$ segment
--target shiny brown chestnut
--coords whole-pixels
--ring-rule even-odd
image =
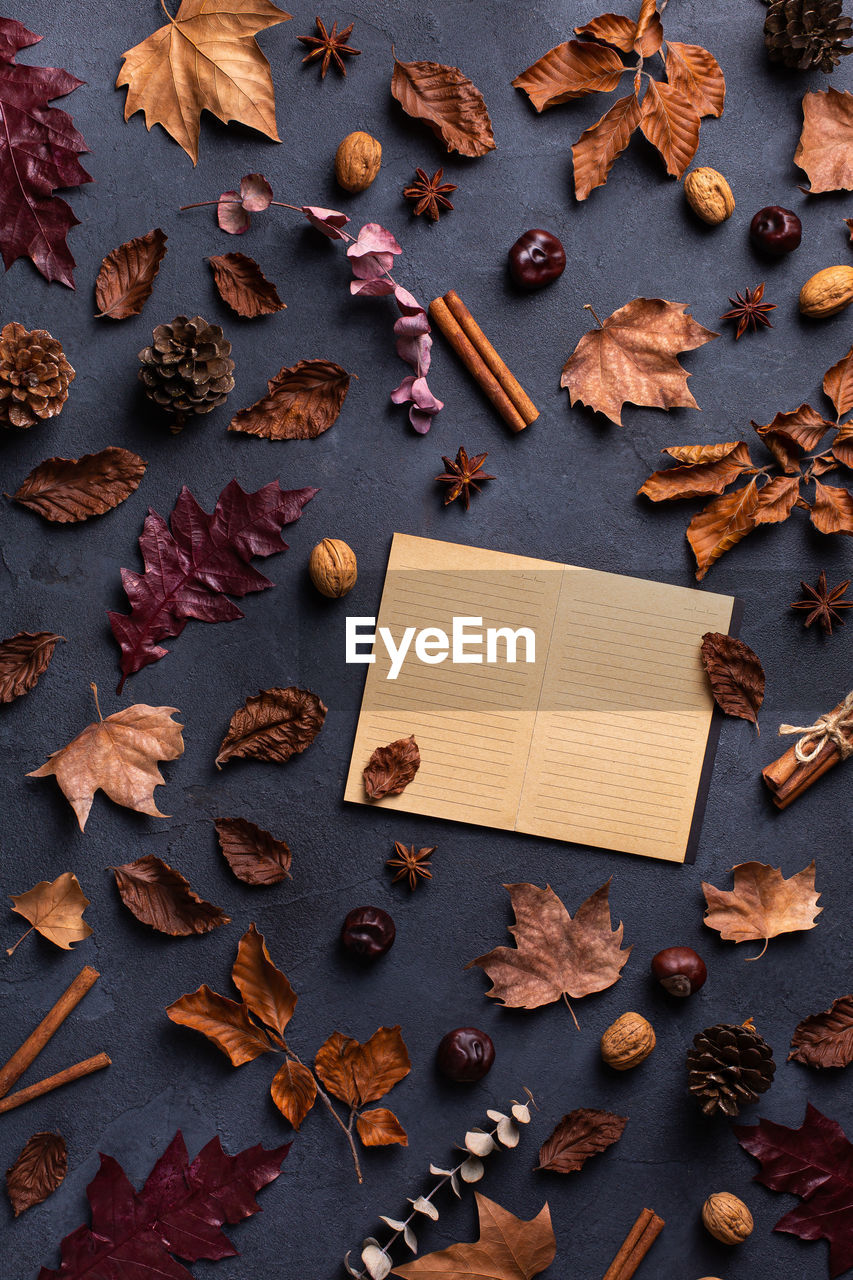
[[[795,250],[801,242],[802,224],[796,213],[780,206],[767,206],[758,211],[754,216],[750,225],[750,239],[755,248],[768,255],[781,256]]]
[[[392,917],[384,909],[372,906],[361,906],[350,911],[343,922],[340,936],[343,947],[351,954],[361,959],[371,960],[385,954],[395,942],[396,930]]]
[[[476,1082],[483,1078],[492,1067],[495,1055],[493,1042],[487,1034],[473,1027],[461,1027],[448,1032],[442,1039],[437,1049],[436,1064],[442,1075],[455,1082],[462,1083]]]
[[[531,229],[524,233],[509,250],[509,264],[512,278],[519,287],[530,290],[538,289],[556,280],[564,271],[566,264],[566,255],[563,245],[555,235],[543,229]]]
[[[662,950],[653,957],[651,964],[652,975],[669,994],[682,998],[686,998],[701,988],[707,979],[707,970],[704,962],[694,950],[688,947],[678,946]]]

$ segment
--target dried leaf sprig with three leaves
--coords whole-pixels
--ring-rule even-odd
[[[364,1108],[381,1098],[410,1072],[411,1065],[399,1027],[381,1027],[364,1043],[335,1031],[317,1051],[313,1070],[302,1061],[285,1038],[298,998],[285,975],[272,962],[263,937],[252,924],[240,942],[231,977],[243,1000],[239,1003],[219,994],[204,985],[195,992],[183,995],[166,1008],[166,1013],[173,1022],[201,1032],[217,1046],[236,1068],[267,1052],[283,1053],[285,1061],[272,1080],[270,1091],[274,1104],[297,1130],[319,1097],[347,1138],[359,1183],[363,1181],[355,1134],[366,1147],[408,1143],[406,1133],[395,1114],[386,1108]],[[330,1094],[349,1108],[347,1119],[342,1118],[331,1100]]]
[[[757,716],[764,698],[765,676],[762,664],[752,649],[738,638],[718,631],[703,634],[700,652],[702,664],[707,674],[714,699],[725,714],[745,719],[754,724],[759,732]]]
[[[72,943],[84,940],[94,932],[83,919],[83,912],[91,904],[85,896],[75,875],[65,871],[54,882],[42,881],[23,894],[11,897],[13,905],[12,910],[27,920],[31,926],[12,947],[7,948],[7,954],[11,956],[23,940],[34,930],[62,949],[70,950]]]
[[[16,1218],[24,1211],[46,1200],[64,1180],[67,1172],[67,1149],[63,1137],[57,1132],[40,1132],[33,1135],[25,1144],[14,1163],[6,1172],[6,1188]]]
[[[77,523],[106,513],[124,502],[138,487],[146,471],[146,462],[135,453],[120,447],[110,446],[96,453],[76,459],[53,457],[46,460],[33,469],[12,496],[14,500],[53,523]]]
[[[21,632],[0,642],[0,703],[8,703],[32,690],[51,662],[56,645],[65,638],[50,632],[27,633]]]
[[[734,887],[731,891],[721,890],[706,882],[702,884],[707,906],[704,922],[708,927],[719,932],[722,939],[738,942],[764,940],[764,947],[755,960],[764,955],[770,939],[786,933],[813,929],[823,908],[816,906],[820,895],[815,886],[815,862],[786,880],[780,870],[754,861],[736,865],[733,869]]]
[[[847,995],[837,998],[828,1010],[809,1016],[799,1023],[794,1032],[788,1059],[817,1068],[843,1068],[853,1063],[853,995]]]
[[[576,198],[581,201],[606,181],[613,162],[624,151],[637,127],[663,158],[668,174],[681,179],[698,149],[702,118],[723,115],[726,87],[722,69],[709,51],[698,45],[665,40],[661,15],[654,0],[641,0],[638,19],[607,13],[574,30],[581,40],[570,40],[551,49],[511,83],[526,92],[537,112],[567,101],[616,90],[625,74],[633,76],[633,94],[618,100],[572,147]],[[647,60],[659,55],[664,65],[665,80],[655,80],[646,69]]]
[[[550,1265],[556,1255],[556,1242],[547,1201],[534,1220],[523,1220],[479,1193],[475,1193],[479,1220],[479,1237],[476,1242],[455,1244],[394,1269],[393,1274],[407,1280],[431,1280],[438,1276],[446,1276],[448,1280],[468,1280],[472,1276],[480,1280],[531,1280]]]

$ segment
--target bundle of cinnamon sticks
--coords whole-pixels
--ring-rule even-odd
[[[853,715],[848,719],[846,713],[851,700],[850,695],[811,727],[780,726],[780,733],[799,732],[802,736],[781,757],[763,770],[762,775],[777,808],[784,809],[803,794],[809,787],[850,753],[845,751],[845,740],[853,752]],[[837,726],[833,735],[823,732],[827,724]]]
[[[604,1276],[604,1280],[631,1280],[664,1227],[664,1220],[648,1208],[644,1208],[641,1212],[632,1228]]]

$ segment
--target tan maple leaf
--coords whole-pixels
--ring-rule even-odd
[[[479,1240],[470,1243],[460,1242],[393,1269],[392,1274],[408,1280],[438,1280],[439,1276],[451,1280],[478,1280],[531,1280],[550,1265],[556,1254],[556,1242],[552,1226],[549,1207],[547,1202],[534,1219],[527,1221],[519,1218],[498,1204],[479,1193],[475,1193],[479,1222]]]
[[[658,299],[636,298],[613,313],[598,327],[583,336],[562,371],[561,386],[568,389],[572,405],[579,402],[603,414],[618,425],[622,424],[622,407],[626,403],[669,410],[675,407],[700,408],[687,387],[688,373],[676,359],[680,353],[698,348],[719,335],[697,323],[686,311],[685,305]]]
[[[124,114],[125,120],[142,109],[148,129],[160,123],[197,164],[200,112],[207,109],[225,123],[235,120],[279,141],[275,117],[275,99],[270,67],[254,37],[258,32],[288,20],[291,16],[267,0],[183,0],[174,18],[166,11],[169,22],[123,55],[124,62],[115,86],[128,88]]]
[[[72,943],[83,940],[92,934],[93,930],[82,918],[89,901],[85,896],[75,875],[65,871],[54,882],[42,881],[23,894],[11,897],[13,905],[12,910],[26,919],[32,925],[13,946],[7,949],[7,954],[11,955],[22,941],[34,930],[62,949],[70,950]]]
[[[811,193],[853,189],[853,94],[830,87],[824,91],[806,92],[802,104],[804,124],[794,157],[794,163],[807,173]]]
[[[815,862],[786,880],[781,871],[765,864],[751,861],[733,867],[734,888],[730,891],[721,890],[708,883],[702,883],[707,905],[704,922],[710,928],[719,932],[722,939],[736,942],[764,940],[764,947],[756,960],[764,955],[770,939],[784,933],[813,929],[823,908],[816,905],[820,896],[815,887]]]
[[[92,684],[99,720],[89,726],[64,747],[52,753],[45,764],[27,775],[32,778],[54,776],[76,814],[81,831],[85,829],[86,821],[96,792],[101,789],[117,804],[154,816],[166,817],[157,807],[153,795],[155,787],[164,783],[157,762],[174,760],[183,753],[182,725],[172,719],[178,708],[137,704],[103,718],[98,704],[97,687]]]

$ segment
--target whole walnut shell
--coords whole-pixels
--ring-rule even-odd
[[[799,309],[802,314],[814,319],[825,318],[836,314],[853,302],[853,267],[846,265],[838,265],[825,268],[810,277],[802,287],[799,297]]]
[[[338,183],[347,191],[352,193],[361,192],[371,185],[378,174],[381,163],[382,148],[380,143],[368,133],[361,131],[355,131],[346,136],[338,146],[335,159],[335,173]]]
[[[347,594],[355,585],[357,578],[357,562],[355,554],[346,542],[338,539],[324,538],[312,551],[309,560],[309,574],[314,585],[320,593],[329,598],[339,598]]]
[[[752,1214],[746,1204],[733,1194],[726,1192],[718,1192],[708,1197],[702,1209],[702,1221],[707,1231],[720,1242],[729,1245],[735,1245],[741,1243],[752,1233],[754,1226]]]
[[[624,1071],[637,1066],[649,1056],[655,1047],[656,1041],[655,1033],[651,1025],[646,1019],[636,1012],[626,1012],[607,1029],[601,1038],[600,1047],[603,1060],[615,1070]]]
[[[687,174],[684,181],[685,196],[690,207],[702,220],[711,225],[717,225],[731,217],[735,207],[735,200],[729,184],[723,175],[713,168],[707,166],[698,168]]]

